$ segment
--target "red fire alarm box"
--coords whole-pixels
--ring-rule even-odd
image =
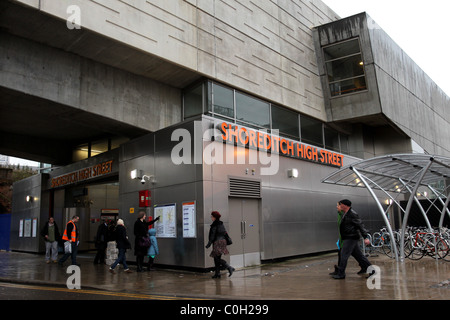
[[[139,207],[149,207],[151,204],[151,195],[150,190],[142,190],[140,191],[139,192]]]

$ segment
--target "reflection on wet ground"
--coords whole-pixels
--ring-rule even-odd
[[[450,262],[435,260],[426,257],[418,261],[405,260],[404,262],[398,262],[385,256],[369,257],[372,264],[379,268],[379,274],[369,279],[357,274],[359,267],[352,257],[349,261],[346,280],[333,280],[329,274],[338,258],[335,253],[311,257],[299,258],[236,270],[232,277],[228,277],[227,271],[223,271],[221,279],[211,279],[212,274],[196,272],[162,269],[148,272],[125,274],[119,266],[115,275],[108,272],[108,265],[93,265],[93,254],[79,254],[82,289],[91,288],[122,292],[131,292],[143,294],[179,296],[212,299],[267,299],[298,300],[305,299],[336,300],[446,300],[450,299]],[[69,276],[66,272],[67,263],[64,267],[53,264],[46,264],[42,255],[13,252],[0,252],[0,281],[6,281],[39,284],[52,284],[65,286]],[[135,269],[132,264],[131,269]]]

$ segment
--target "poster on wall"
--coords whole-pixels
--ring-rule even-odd
[[[160,218],[158,222],[154,224],[156,231],[156,237],[165,238],[176,238],[176,204],[167,204],[165,205],[159,205],[155,206],[154,211],[154,216],[155,218],[159,216]]]
[[[186,238],[195,238],[196,236],[196,218],[195,201],[190,201],[192,202],[183,202],[182,205],[182,215],[183,233],[183,237]]]
[[[31,237],[32,220],[30,219],[25,219],[24,222],[24,237]]]
[[[20,219],[19,226],[19,237],[23,237],[23,228],[24,220],[22,219]]]
[[[37,218],[33,218],[32,227],[32,237],[36,237],[37,235]]]

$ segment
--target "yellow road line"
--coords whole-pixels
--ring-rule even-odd
[[[7,283],[0,283],[0,286],[5,287],[15,288],[30,289],[51,291],[60,292],[77,293],[92,294],[109,296],[124,297],[141,299],[160,300],[206,300],[204,299],[188,298],[168,296],[158,295],[151,295],[130,293],[116,292],[96,290],[71,289],[65,288],[51,287],[31,285],[27,285]]]

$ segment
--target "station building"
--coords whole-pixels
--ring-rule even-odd
[[[169,1],[99,1],[75,0],[69,5],[63,1],[8,0],[0,3],[0,113],[2,118],[0,153],[53,164],[51,169],[14,184],[10,244],[12,251],[43,252],[44,244],[38,233],[51,215],[62,229],[73,215],[80,216],[80,250],[94,249],[93,240],[102,219],[123,219],[134,244],[133,225],[142,209],[151,217],[161,216],[156,225],[160,254],[155,262],[169,266],[205,269],[214,265],[206,246],[212,210],[219,211],[233,241],[228,258],[234,267],[252,266],[268,260],[335,250],[337,237],[336,202],[347,197],[372,232],[383,226],[384,221],[370,196],[362,189],[322,184],[321,179],[342,167],[359,160],[394,153],[427,153],[450,157],[450,99],[365,12],[343,19],[319,0],[298,0],[279,2],[185,0]],[[134,262],[133,251],[129,249],[127,259]]]

